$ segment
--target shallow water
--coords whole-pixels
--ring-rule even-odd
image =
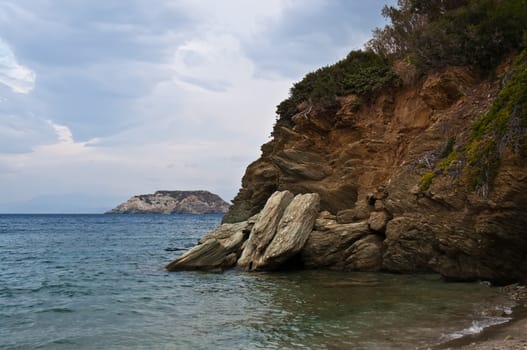
[[[221,216],[213,215],[0,215],[0,349],[350,349],[411,349],[424,347],[467,333],[475,332],[482,326],[506,321],[506,317],[491,317],[482,315],[492,308],[506,309],[510,307],[496,290],[482,284],[444,283],[437,276],[423,275],[418,276],[317,271],[248,274],[231,271],[222,274],[195,272],[167,273],[162,266],[194,244],[199,237],[219,224]]]

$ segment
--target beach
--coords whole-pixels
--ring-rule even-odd
[[[477,334],[460,338],[444,344],[435,349],[485,350],[527,350],[527,288],[524,286],[513,285],[511,286],[503,287],[503,291],[513,300],[518,304],[513,313],[513,319],[506,323],[490,327]]]
[[[506,324],[492,328],[475,337],[468,337],[462,340],[452,342],[440,348],[441,349],[447,349],[494,350],[527,350],[527,319],[514,320]]]

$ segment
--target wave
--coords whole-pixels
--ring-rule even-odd
[[[483,319],[473,320],[471,325],[464,329],[447,334],[444,334],[441,338],[441,342],[447,342],[453,340],[459,339],[466,336],[470,336],[478,334],[482,332],[486,329],[490,327],[506,323],[512,320],[512,307],[505,305],[499,305],[493,309],[482,312]]]

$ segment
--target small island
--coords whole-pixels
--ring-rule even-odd
[[[108,214],[223,214],[227,212],[230,205],[217,195],[210,192],[202,191],[158,191],[153,194],[146,194],[133,196],[125,202],[120,204],[115,208],[105,213]]]

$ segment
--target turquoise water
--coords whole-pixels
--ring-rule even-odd
[[[414,276],[316,271],[247,274],[234,271],[223,273],[184,272],[167,273],[162,266],[194,244],[199,237],[219,224],[221,216],[211,215],[0,215],[0,349],[411,349],[423,347],[479,330],[484,325],[505,321],[506,317],[487,317],[488,310],[510,308],[496,290],[481,284],[449,284],[431,275]]]

